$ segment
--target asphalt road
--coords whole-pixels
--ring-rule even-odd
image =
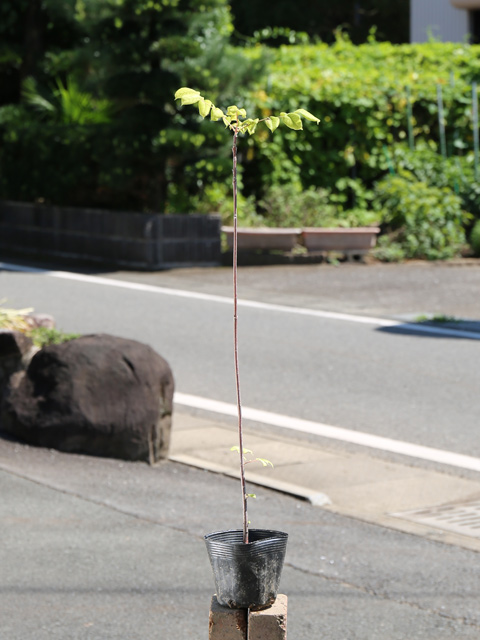
[[[0,439],[0,640],[188,640],[208,638],[208,609],[214,586],[203,539],[205,532],[239,526],[238,481],[171,462],[156,466],[66,454],[22,445]],[[288,637],[297,640],[477,640],[480,632],[478,553],[335,514],[263,487],[249,508],[252,521],[290,533],[280,591],[289,596]]]
[[[0,640],[142,640],[207,638],[208,605],[214,586],[202,538],[205,532],[238,526],[238,483],[231,479],[171,462],[156,466],[72,455],[26,446],[0,437]],[[476,340],[389,330],[379,325],[244,306],[241,310],[241,358],[245,404],[333,423],[478,455]],[[327,511],[263,487],[249,508],[252,521],[289,532],[289,546],[280,589],[289,596],[288,636],[300,640],[474,640],[480,635],[478,552],[400,532]],[[7,297],[9,307],[33,306],[37,311],[52,313],[64,330],[86,332],[105,331],[146,341],[171,361],[179,391],[234,402],[231,356],[231,305],[207,296],[229,296],[229,270],[182,270],[153,274],[116,273],[99,276],[206,294],[204,299],[69,280],[41,274],[0,272],[0,299]],[[343,265],[337,269],[323,265],[300,269],[289,267],[242,270],[242,297],[267,303],[388,318],[423,312],[445,313],[473,319],[480,318],[478,303],[479,267],[404,266],[397,269]],[[396,295],[387,296],[387,278]]]
[[[463,267],[430,265],[381,266],[345,265],[336,268],[323,265],[241,269],[240,298],[287,307],[240,307],[240,358],[243,402],[246,406],[459,453],[480,457],[480,442],[476,434],[480,422],[478,341],[460,337],[412,333],[370,322],[298,314],[295,309],[320,309],[381,318],[410,318],[425,312],[442,313],[472,320],[480,318],[480,306],[477,293],[480,282],[480,266]],[[46,274],[18,273],[4,270],[0,272],[0,295],[13,307],[33,306],[37,311],[52,313],[62,329],[81,333],[106,332],[137,339],[152,345],[169,361],[175,375],[177,391],[234,404],[235,400],[232,358],[232,309],[229,303],[208,296],[230,296],[231,278],[230,269],[188,269],[151,274],[131,273],[99,274],[108,278],[164,287],[163,291],[129,289],[86,281],[59,279]],[[204,298],[171,295],[179,291],[205,294]]]

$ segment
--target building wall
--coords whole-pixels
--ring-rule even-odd
[[[410,11],[410,42],[427,42],[430,36],[444,42],[463,42],[468,40],[470,28],[468,11],[463,9],[458,9],[452,6],[450,0],[410,0],[411,4]]]

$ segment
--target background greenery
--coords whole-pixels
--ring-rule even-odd
[[[193,86],[221,107],[239,103],[254,117],[303,107],[321,118],[320,126],[306,124],[304,135],[258,128],[256,136],[240,140],[240,213],[242,225],[361,225],[381,222],[384,233],[380,255],[386,259],[409,257],[451,257],[459,252],[480,217],[480,189],[474,155],[472,84],[480,79],[480,47],[463,44],[401,44],[408,36],[408,14],[405,1],[357,0],[319,1],[302,10],[302,3],[277,2],[274,8],[261,0],[253,13],[247,0],[237,0],[230,9],[226,0],[4,0],[0,5],[0,198],[82,206],[183,213],[220,211],[227,222],[231,212],[231,140],[227,131],[174,104],[173,95],[179,86]],[[439,129],[439,90],[443,101],[444,144]],[[429,225],[441,231],[428,234]]]

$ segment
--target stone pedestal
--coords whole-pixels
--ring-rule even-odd
[[[248,631],[247,640],[286,640],[287,634],[287,595],[279,594],[271,607],[260,611],[248,611]]]
[[[209,620],[209,640],[287,640],[287,595],[279,594],[274,604],[269,608],[259,611],[253,611],[240,609],[236,610],[219,605],[215,595],[212,599]]]

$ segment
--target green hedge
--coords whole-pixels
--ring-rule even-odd
[[[448,156],[464,155],[473,149],[471,102],[471,82],[480,79],[480,46],[446,43],[399,45],[371,41],[365,45],[355,46],[341,38],[332,46],[323,45],[285,46],[274,51],[267,78],[261,78],[253,96],[259,113],[265,115],[274,111],[304,107],[322,119],[319,127],[309,127],[301,141],[294,133],[270,134],[244,142],[251,146],[245,180],[247,186],[255,190],[271,183],[300,179],[305,187],[311,186],[331,188],[347,207],[356,205],[351,186],[345,179],[359,179],[367,188],[389,171],[389,156],[394,145],[409,140],[409,98],[412,110],[412,132],[415,145],[423,140],[440,150],[437,99],[438,85],[442,90]],[[259,55],[254,50],[247,55]]]

